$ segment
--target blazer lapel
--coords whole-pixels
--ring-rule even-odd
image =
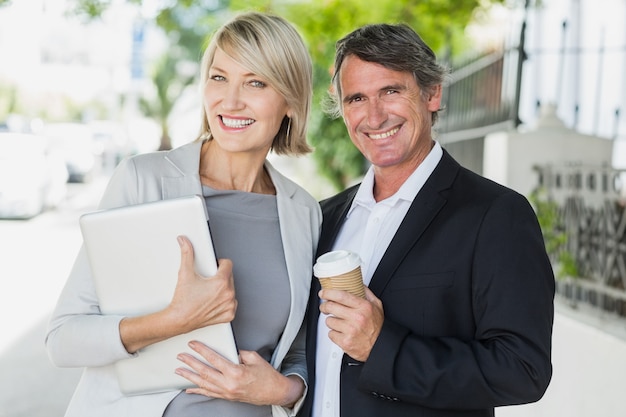
[[[376,295],[380,295],[400,264],[404,259],[409,251],[418,241],[423,233],[447,202],[443,191],[451,187],[461,166],[444,150],[444,154],[441,160],[429,178],[415,198],[375,271],[370,282],[369,287]]]
[[[166,199],[175,198],[190,195],[202,195],[202,188],[199,175],[199,170],[200,152],[202,141],[195,141],[188,144],[172,150],[168,152],[165,158],[170,164],[172,169],[166,174],[164,173],[161,179],[163,198]]]
[[[289,318],[277,347],[272,356],[272,365],[282,361],[291,345],[282,341],[295,339],[303,320],[310,290],[312,258],[314,251],[313,237],[310,226],[311,222],[311,215],[310,208],[295,201],[293,197],[297,190],[296,185],[288,181],[266,161],[265,166],[276,189],[277,204],[281,236],[290,286],[291,301]]]

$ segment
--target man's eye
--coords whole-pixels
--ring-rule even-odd
[[[386,90],[385,94],[387,95],[391,95],[399,92],[397,91],[399,90],[392,89],[388,89],[390,90]]]

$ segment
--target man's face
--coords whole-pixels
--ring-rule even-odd
[[[427,99],[422,93],[411,73],[394,71],[378,64],[364,61],[350,54],[344,61],[340,70],[341,104],[344,121],[352,141],[365,157],[379,170],[389,168],[412,171],[425,157],[432,147],[431,130],[431,112],[439,110],[441,98],[441,87],[437,88]]]

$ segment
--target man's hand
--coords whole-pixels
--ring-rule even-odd
[[[322,289],[319,293],[320,299],[325,300],[320,306],[320,312],[328,315],[326,323],[330,330],[328,337],[353,359],[364,362],[368,359],[370,352],[380,333],[384,319],[384,313],[382,303],[366,286],[366,298],[364,299],[351,294],[346,291],[326,289]]]

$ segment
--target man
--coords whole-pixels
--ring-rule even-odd
[[[431,131],[440,107],[445,69],[438,65],[434,53],[409,26],[380,24],[361,27],[338,42],[333,83],[337,106],[353,142],[372,165],[360,184],[322,202],[324,218],[317,256],[330,250],[347,249],[361,254],[363,278],[368,287],[365,299],[337,290],[321,290],[317,280],[313,280],[309,309],[307,352],[311,392],[300,415],[313,417],[492,416],[496,406],[535,402],[543,396],[551,378],[551,338],[553,318],[554,278],[534,211],[523,196],[463,168],[432,138]]]

